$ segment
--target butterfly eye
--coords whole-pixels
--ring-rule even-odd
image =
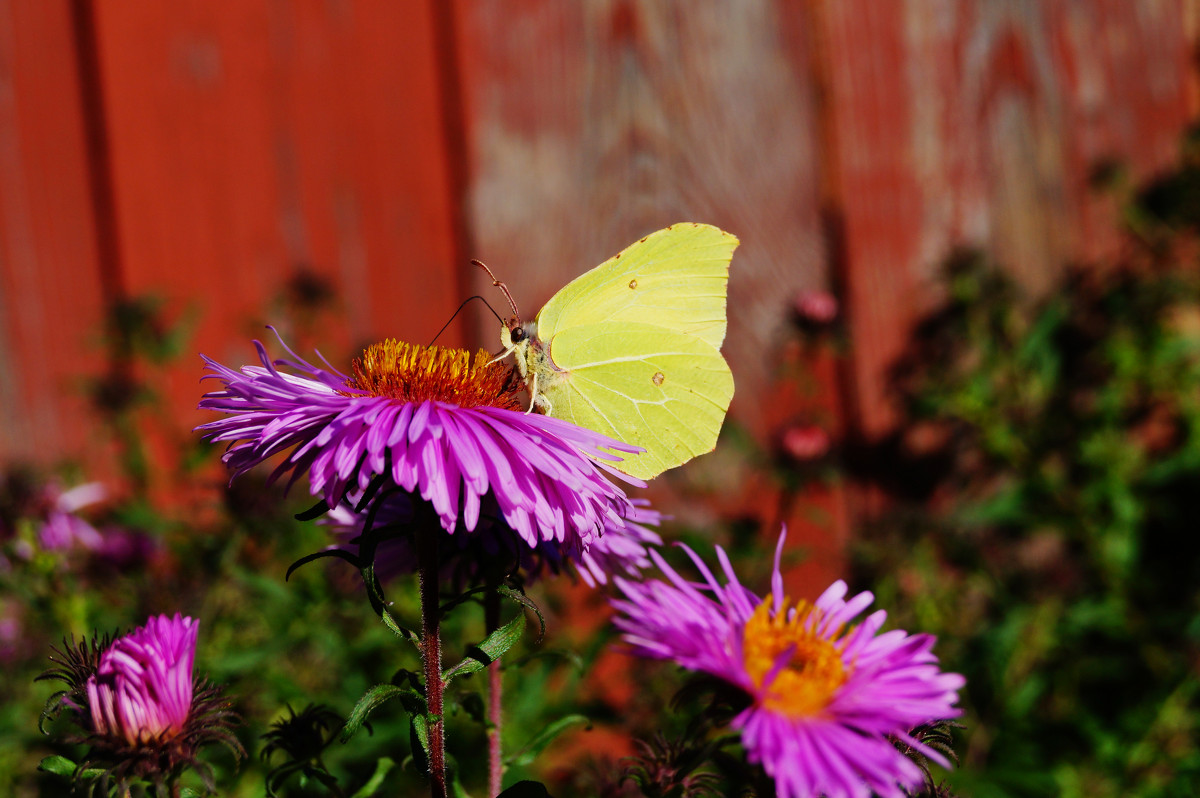
[[[527,336],[525,329],[521,326],[518,326],[510,329],[510,338],[513,343],[518,343],[525,340]]]

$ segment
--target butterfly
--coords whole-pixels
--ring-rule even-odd
[[[566,285],[547,302],[532,322],[522,323],[518,315],[502,326],[500,339],[505,350],[497,359],[512,354],[532,397],[531,408],[645,449],[611,465],[635,478],[648,479],[713,449],[734,392],[733,374],[719,350],[726,334],[726,299],[729,264],[739,239],[713,226],[696,223],[680,223],[652,233]]]

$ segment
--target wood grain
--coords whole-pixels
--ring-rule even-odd
[[[200,312],[194,348],[233,363],[247,362],[253,355],[248,338],[264,336],[264,323],[286,324],[279,305],[286,281],[301,268],[326,277],[339,291],[342,302],[318,342],[335,359],[349,354],[350,346],[388,335],[425,342],[449,318],[463,293],[456,279],[451,189],[429,3],[288,2],[216,3],[183,0],[175,3],[97,4],[96,29],[107,116],[123,288],[129,295],[155,294]],[[167,392],[183,429],[203,418],[193,409],[200,394],[198,358],[169,373]],[[457,327],[443,340],[462,341]]]
[[[643,235],[681,220],[716,224],[741,238],[729,281],[729,331],[723,350],[735,374],[736,388],[728,426],[743,429],[742,445],[728,444],[655,482],[656,499],[683,526],[709,526],[715,518],[754,518],[776,536],[781,520],[806,528],[792,539],[815,550],[824,576],[839,566],[842,512],[828,512],[820,525],[788,517],[786,497],[758,471],[770,456],[777,432],[799,409],[780,374],[785,343],[790,335],[791,300],[800,289],[828,287],[829,276],[820,210],[816,106],[809,69],[810,45],[800,8],[769,2],[687,4],[609,0],[570,3],[530,0],[515,11],[508,2],[461,2],[456,5],[463,59],[465,116],[470,130],[469,214],[478,253],[511,288],[524,316],[530,318],[559,287]],[[504,310],[501,296],[480,278],[476,288]],[[495,319],[480,321],[484,330],[497,328]]]
[[[910,0],[900,3],[813,1],[826,42],[833,134],[837,147],[833,169],[843,230],[847,310],[855,341],[853,368],[857,428],[868,438],[884,433],[895,421],[888,403],[887,370],[904,345],[914,319],[938,301],[937,274],[946,257],[958,246],[985,249],[1035,293],[1047,289],[1066,262],[1102,258],[1117,246],[1113,203],[1091,192],[1088,177],[1098,161],[1124,162],[1136,181],[1172,163],[1183,126],[1193,112],[1190,49],[1181,2],[970,2]]]
[[[104,300],[79,73],[70,5],[66,0],[0,0],[0,459],[50,463],[66,457],[101,463],[107,451],[93,437],[84,394],[87,379],[99,374],[103,360],[99,341]]]
[[[765,355],[778,339],[788,297],[796,288],[824,286],[824,254],[817,215],[812,106],[806,78],[790,55],[776,7],[770,3],[688,5],[626,2],[526,3],[518,15],[504,2],[462,3],[467,118],[472,132],[470,206],[478,253],[511,287],[525,315],[531,316],[557,288],[648,232],[682,220],[710,222],[738,235],[743,244],[734,257],[730,286],[730,335],[724,351],[740,370],[736,406],[752,426],[759,388],[769,379]]]

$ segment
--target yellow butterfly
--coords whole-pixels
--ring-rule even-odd
[[[733,376],[719,350],[726,333],[726,298],[729,264],[739,239],[715,227],[697,223],[679,223],[650,234],[568,284],[550,299],[532,322],[522,324],[517,317],[501,328],[502,357],[514,353],[520,375],[526,380],[535,406],[551,415],[645,449],[644,453],[628,455],[613,467],[632,476],[646,480],[713,449],[734,391]]]

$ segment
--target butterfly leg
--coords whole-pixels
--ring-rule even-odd
[[[533,374],[533,378],[529,389],[530,391],[531,401],[529,407],[525,412],[528,414],[532,413],[537,404],[538,395],[537,391],[538,375],[536,371]]]
[[[538,383],[539,375],[537,371],[533,371],[533,377],[529,388],[531,397],[531,403],[525,414],[532,413],[536,407],[540,406],[544,408],[546,416],[551,414],[551,403],[544,393],[538,394]]]
[[[515,351],[516,347],[515,345],[510,346],[501,353],[493,358],[487,365],[498,362],[498,361],[502,360],[510,354]]]

